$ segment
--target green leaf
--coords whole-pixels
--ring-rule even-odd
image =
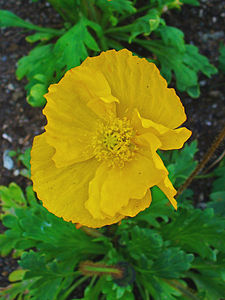
[[[225,157],[224,157],[220,164],[213,172],[213,173],[217,178],[218,179],[214,180],[212,187],[212,192],[215,193],[213,192],[225,191]]]
[[[185,4],[194,5],[195,6],[199,6],[200,4],[198,0],[181,0],[181,2],[183,2]]]
[[[224,74],[225,72],[225,44],[223,44],[221,43],[219,50],[220,54],[219,59],[219,68]]]
[[[66,71],[78,65],[89,55],[88,50],[99,51],[99,48],[96,42],[88,30],[89,27],[95,31],[97,35],[101,36],[102,31],[99,25],[84,18],[81,18],[79,22],[71,28],[57,40],[56,44],[40,45],[35,48],[26,56],[20,59],[18,63],[18,68],[16,74],[18,79],[22,79],[25,75],[29,81],[28,85],[26,87],[28,93],[27,102],[33,106],[43,106],[46,102],[43,96],[47,91],[49,84],[59,81]]]
[[[216,214],[221,216],[225,216],[225,159],[224,157],[220,164],[213,172],[213,173],[217,178],[213,181],[212,190],[212,191],[210,195],[210,199],[213,200],[207,204],[207,207],[213,208]]]
[[[23,20],[11,12],[6,10],[0,10],[0,27],[10,27],[8,26],[15,27],[20,27],[30,29],[36,29],[36,26],[29,22]]]
[[[215,262],[208,261],[204,259],[204,260],[199,257],[196,257],[191,270],[188,272],[188,276],[193,280],[196,285],[199,292],[204,295],[204,299],[211,300],[211,299],[220,300],[224,298],[225,284],[225,254],[219,253]]]
[[[185,49],[184,36],[183,32],[177,28],[170,26],[161,26],[157,29],[157,33],[159,33],[165,45],[171,46],[176,48],[181,52],[185,52]]]
[[[25,197],[22,190],[21,189],[16,183],[10,183],[9,187],[8,188],[4,186],[0,186],[0,197],[2,209],[4,213],[8,213],[13,210],[17,207],[26,206],[27,204]]]
[[[159,11],[155,9],[152,9],[148,11],[146,15],[135,20],[135,21],[132,25],[131,30],[130,28],[131,35],[130,33],[129,43],[131,43],[135,37],[141,34],[143,34],[147,36],[151,34],[151,32],[157,29],[158,27],[163,21],[160,17],[160,15]]]
[[[161,66],[161,73],[169,83],[172,77],[172,72],[174,72],[176,77],[176,85],[179,91],[186,91],[191,97],[195,98],[199,97],[200,93],[198,81],[198,72],[200,71],[209,77],[217,72],[217,69],[209,63],[207,58],[202,55],[198,53],[197,47],[190,45],[185,45],[185,51],[183,52],[179,51],[175,46],[171,45],[172,46],[166,45],[163,41],[157,40],[151,40],[145,41],[136,39],[135,41],[137,42],[147,49],[155,54]]]
[[[215,214],[221,216],[225,217],[225,191],[220,191],[222,192],[218,192],[212,193],[210,194],[210,198],[212,201],[207,204],[208,209],[209,208],[213,208],[215,212]]]
[[[200,71],[208,77],[212,77],[210,76],[217,73],[217,69],[212,65],[211,65],[206,57],[200,54],[199,55],[198,49],[196,46],[192,45],[185,45],[186,51],[184,54],[183,60],[184,64],[185,64],[196,72],[196,73]]]
[[[59,58],[56,61],[56,69],[65,68],[65,70],[69,70],[73,67],[80,65],[81,61],[83,61],[88,55],[87,48],[96,51],[100,51],[100,50],[96,42],[89,32],[88,33],[87,27],[91,27],[94,30],[99,32],[99,27],[95,23],[81,17],[81,20],[75,25],[56,42],[54,49],[54,55]]]
[[[26,41],[30,43],[34,43],[38,41],[44,42],[48,41],[54,37],[55,35],[51,33],[39,32],[36,33],[32,35],[30,35],[26,37]]]
[[[132,288],[130,285],[124,286],[120,286],[115,283],[109,278],[110,279],[106,280],[105,281],[102,285],[102,293],[107,296],[106,297],[107,300],[113,300],[117,299],[124,300],[135,300],[134,296],[132,292]]]
[[[21,170],[20,174],[23,175],[25,175],[25,177],[30,178],[31,174],[30,158],[30,154],[31,148],[27,148],[29,149],[26,149],[24,153],[23,153],[18,156],[18,160],[22,162],[22,164],[27,168],[22,170]]]
[[[126,0],[115,0],[109,1],[101,0],[97,0],[96,3],[96,4],[101,10],[105,12],[108,11],[115,12],[121,14],[121,15],[130,14],[134,13],[136,10],[132,3],[132,1]]]
[[[53,76],[53,72],[54,72],[53,68],[54,56],[52,59],[53,53],[53,44],[49,44],[47,45],[43,45],[35,47],[34,49],[30,51],[29,55],[21,58],[18,62],[18,67],[16,73],[18,80],[22,79],[25,75],[29,79],[33,78],[37,74],[46,76],[46,78]],[[37,83],[37,81],[34,82]]]
[[[178,289],[178,285],[184,290],[186,289],[186,285],[184,281],[178,280],[180,281],[170,280],[172,281],[153,276],[148,275],[150,276],[141,276],[139,280],[142,286],[146,287],[145,288],[154,300],[163,300],[161,299],[170,300],[177,300],[179,296],[182,296],[182,300],[190,299],[188,298],[183,297],[182,292]],[[143,299],[145,299],[145,295],[144,294]],[[139,288],[139,291],[141,291],[141,288]],[[196,299],[195,298],[191,298],[192,299]]]
[[[33,283],[31,287],[31,292],[29,293],[34,295],[34,299],[38,299],[37,296],[38,294],[39,299],[47,300],[51,300],[55,298],[59,291],[61,283],[63,279],[63,273],[62,275],[63,270],[61,270],[55,262],[47,264],[44,257],[37,253],[31,251],[28,253],[23,253],[19,262],[20,265],[27,271],[25,274],[24,279],[38,278]]]
[[[50,28],[46,28],[40,27],[29,22],[25,21],[17,16],[11,12],[6,10],[0,10],[0,27],[20,27],[38,31],[50,34],[54,35],[52,36],[60,35],[62,34],[62,30],[59,30]]]
[[[124,256],[128,257],[129,256],[136,260],[140,263],[140,259],[142,259],[143,264],[147,265],[149,260],[154,258],[158,256],[158,255],[161,250],[163,243],[163,241],[161,237],[158,233],[151,229],[145,228],[140,228],[139,226],[135,226],[131,229],[128,223],[127,225],[124,221],[118,229],[118,234],[121,235],[119,242],[122,247],[126,247],[127,255]]]
[[[178,248],[168,248],[170,249],[165,249],[157,258],[152,265],[151,268],[150,272],[155,275],[164,278],[178,278],[186,271],[191,267],[191,263],[193,260],[194,256],[191,254],[187,254],[183,251]]]
[[[173,246],[178,246],[187,252],[196,253],[205,259],[207,257],[212,260],[216,257],[211,247],[218,249],[225,252],[225,234],[224,230],[225,226],[225,220],[222,219],[214,215],[213,209],[207,209],[203,211],[196,209],[180,209],[179,214],[174,214],[173,219],[169,224],[160,228],[162,235],[165,240],[169,240]],[[220,237],[218,240],[218,235]]]
[[[197,165],[197,161],[193,160],[195,155],[198,150],[197,146],[197,142],[195,139],[190,145],[186,143],[183,149],[181,150],[177,150],[164,152],[160,152],[160,156],[161,156],[169,172],[169,176],[175,187],[179,187],[188,177],[193,171]]]
[[[36,84],[35,84],[31,87],[29,95],[27,97],[27,101],[31,106],[35,107],[44,106],[44,105],[46,102],[46,101],[43,95],[47,92],[46,89],[46,85],[44,84],[38,83]]]
[[[9,278],[8,278],[10,282],[13,282],[18,281],[23,279],[24,275],[26,272],[26,271],[22,269],[18,269],[16,270],[11,273],[10,272]]]
[[[161,222],[161,218],[164,222],[168,222],[170,215],[174,213],[174,211],[170,205],[168,205],[168,200],[162,191],[157,187],[153,187],[152,189],[151,187],[152,201],[150,207],[139,213],[134,219],[135,221],[143,223],[143,222],[148,223],[148,224],[157,228],[160,227]]]
[[[81,9],[81,2],[84,2],[80,0],[49,0],[48,2],[52,5],[57,12],[61,15],[64,20],[73,24],[77,22],[78,19],[82,12]],[[85,2],[84,3],[83,5],[84,7],[90,5]]]
[[[30,280],[23,280],[22,282],[16,283],[11,284],[6,287],[1,289],[1,294],[2,298],[0,299],[14,300],[16,299],[21,300],[30,300],[30,296],[25,293],[29,290],[29,289],[32,283],[32,281]]]

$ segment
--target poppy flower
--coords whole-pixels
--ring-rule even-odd
[[[44,133],[34,138],[31,156],[31,177],[38,196],[48,210],[64,220],[94,228],[115,223],[128,216],[132,217],[147,208],[151,202],[150,187],[159,186],[176,210],[177,204],[174,198],[176,192],[168,177],[168,172],[157,152],[158,149],[165,150],[180,149],[192,133],[184,127],[179,127],[186,119],[183,105],[173,89],[169,89],[166,82],[155,65],[134,55],[129,51],[125,49],[119,51],[111,50],[102,53],[96,57],[89,57],[79,66],[68,71],[58,84],[51,85],[46,95],[47,103],[43,111],[47,118],[47,123]]]

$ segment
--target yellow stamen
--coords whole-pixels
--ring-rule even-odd
[[[108,160],[110,166],[116,166],[123,167],[126,161],[130,161],[133,157],[137,148],[133,140],[134,136],[135,136],[135,132],[130,123],[130,121],[125,118],[121,119],[117,118],[113,118],[106,124],[101,123],[94,138],[93,143],[94,149],[94,153],[97,159],[100,161]]]

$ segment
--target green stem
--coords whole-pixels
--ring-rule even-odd
[[[215,177],[215,175],[213,174],[206,174],[204,175],[199,175],[195,176],[194,180],[195,179],[201,179]]]
[[[88,10],[90,13],[90,19],[97,23],[99,23],[98,20],[96,11],[93,1],[91,1],[89,0],[88,3]]]
[[[60,36],[61,35],[66,31],[63,29],[57,30],[59,29],[47,28],[42,27],[29,23],[31,24],[27,24],[25,28],[41,32],[48,33]]]
[[[98,230],[84,226],[80,228],[80,229],[86,233],[86,234],[95,238],[101,237],[104,235],[98,231]]]
[[[126,25],[118,27],[110,28],[105,31],[105,34],[119,32],[129,32],[131,28],[132,30],[133,26],[132,24],[128,24],[130,25]]]
[[[132,13],[132,16],[137,14],[148,9],[151,9],[152,7],[153,6],[149,4],[147,5],[142,7],[136,10],[136,11],[133,15]],[[121,22],[126,19],[130,17],[131,15],[126,15],[128,16],[124,16],[119,19],[119,22]]]
[[[176,282],[174,281],[164,279],[164,281],[168,283],[168,284],[172,286],[178,290],[184,295],[190,299],[195,300],[199,300],[199,298],[194,295],[191,291],[187,289],[183,286],[177,281]]]
[[[48,1],[61,16],[64,20],[68,22],[68,21],[73,23],[73,24],[77,21],[78,13],[75,6],[71,6],[70,4],[66,4],[66,1],[58,0],[48,0]]]
[[[146,288],[145,291],[145,298],[146,300],[150,300],[149,294]]]
[[[89,276],[85,276],[83,277],[78,280],[64,293],[63,297],[60,298],[60,300],[64,300],[67,299],[67,298],[72,292],[74,290],[80,285],[84,282],[89,278]]]

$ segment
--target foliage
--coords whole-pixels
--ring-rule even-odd
[[[2,218],[3,224],[7,229],[4,234],[0,234],[0,243],[1,255],[5,256],[12,252],[19,258],[20,268],[11,273],[9,277],[11,283],[8,287],[1,289],[1,299],[33,299],[54,300],[78,299],[82,300],[103,299],[112,300],[116,299],[127,300],[135,300],[138,293],[144,299],[186,299],[212,299],[219,300],[224,298],[225,282],[225,224],[224,211],[219,210],[225,199],[216,198],[215,193],[225,194],[224,181],[224,171],[225,161],[223,160],[213,173],[217,178],[213,184],[210,202],[205,210],[195,209],[186,197],[180,197],[180,204],[177,212],[173,211],[163,193],[157,187],[152,190],[153,201],[150,207],[133,218],[123,220],[120,225],[107,226],[98,230],[84,228],[76,229],[74,224],[66,222],[50,213],[37,200],[31,186],[27,187],[25,194],[16,183],[12,183],[7,187],[0,187],[0,197],[2,204]],[[168,154],[160,153],[170,171],[173,182],[178,186],[185,180],[195,167],[194,155],[198,145],[194,142],[180,151],[172,151]],[[106,270],[112,266],[123,266],[124,278],[117,278],[104,271],[104,275],[97,274],[93,277],[83,273],[79,267],[80,262],[88,261],[101,262]],[[83,289],[83,293],[78,292]]]
[[[183,32],[174,27],[166,25],[163,14],[171,9],[180,9],[183,3],[191,5],[199,5],[198,0],[151,0],[143,7],[138,6],[138,1],[124,0],[93,0],[89,1],[73,0],[49,0],[49,2],[61,16],[64,23],[61,29],[44,28],[23,20],[9,11],[0,10],[0,27],[14,26],[33,31],[32,35],[27,36],[26,40],[31,43],[36,43],[34,49],[26,56],[19,60],[16,74],[18,79],[27,78],[27,102],[33,106],[42,106],[46,103],[43,96],[47,91],[48,86],[52,83],[58,82],[67,70],[80,64],[87,56],[96,55],[101,51],[112,48],[119,49],[135,44],[140,46],[148,51],[147,57],[161,67],[161,72],[169,84],[174,74],[178,90],[185,91],[193,98],[200,96],[198,80],[198,73],[201,72],[209,77],[217,72],[216,68],[209,63],[206,57],[198,53],[198,49],[193,45],[185,44]],[[137,55],[143,55],[141,50]]]
[[[219,68],[224,74],[225,72],[225,44],[223,44],[221,43],[219,51],[220,51],[219,62]]]

